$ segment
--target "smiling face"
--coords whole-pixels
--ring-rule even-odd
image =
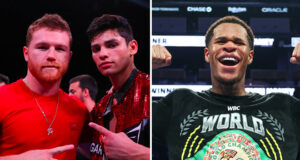
[[[66,31],[54,30],[50,30],[46,28],[42,28],[37,30],[33,33],[32,38],[28,46],[24,47],[23,51],[25,59],[28,63],[28,70],[34,77],[40,81],[45,82],[55,82],[61,80],[62,76],[66,73],[71,56],[70,45],[70,37]]]
[[[99,71],[105,76],[111,77],[112,76],[117,75],[124,74],[124,72],[131,72],[134,66],[134,61],[133,57],[135,53],[136,55],[137,49],[137,42],[134,40],[130,41],[127,45],[125,38],[121,36],[120,35],[117,29],[109,29],[98,35],[94,37],[91,43],[91,47],[93,59]]]
[[[249,43],[247,39],[247,32],[241,25],[233,23],[223,23],[218,26],[214,29],[214,33],[212,38],[209,44],[208,48],[205,48],[205,60],[210,64],[212,83],[219,83],[227,85],[232,85],[238,82],[244,82],[246,70],[248,64],[252,63],[253,57],[253,50],[250,50]]]

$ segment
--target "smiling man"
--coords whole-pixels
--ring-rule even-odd
[[[254,93],[249,93],[245,91],[244,85],[247,66],[252,63],[254,51],[254,36],[250,27],[242,20],[234,16],[228,16],[221,18],[211,25],[206,34],[206,48],[204,49],[205,59],[210,65],[212,85],[212,89],[201,92],[196,92],[186,89],[182,89],[176,90],[165,97],[158,101],[154,101],[152,106],[153,116],[153,159],[160,159],[163,154],[157,147],[165,146],[168,150],[168,159],[208,160],[209,159],[259,159],[264,160],[279,159],[283,160],[288,159],[294,160],[298,157],[300,141],[299,135],[300,133],[300,101],[294,97],[285,94],[275,93],[264,96]],[[169,55],[162,48],[160,53],[155,53],[153,58],[156,62],[160,62],[162,67],[169,61],[160,59],[160,57],[169,57],[160,54]],[[300,43],[294,50],[291,62],[299,64],[300,50]],[[155,52],[160,50],[152,50]]]
[[[212,90],[215,93],[228,95],[235,96],[240,96],[246,94],[244,87],[245,77],[247,66],[252,63],[254,50],[253,45],[254,34],[247,24],[240,20],[236,19],[235,23],[229,21],[234,21],[234,18],[230,19],[230,17],[222,21],[220,19],[219,23],[214,23],[208,30],[206,36],[206,47],[204,50],[206,63],[207,62],[210,64],[212,80],[213,87]]]

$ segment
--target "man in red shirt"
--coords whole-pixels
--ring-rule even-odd
[[[92,160],[101,159],[122,159],[139,160],[150,159],[149,142],[149,128],[150,106],[149,102],[150,88],[149,76],[135,68],[134,61],[134,56],[137,52],[138,48],[137,42],[133,37],[131,26],[125,18],[117,15],[104,15],[94,19],[90,25],[87,32],[91,45],[93,59],[98,69],[103,75],[108,77],[112,83],[112,87],[96,106],[94,110],[94,121],[99,124],[92,123],[89,125],[96,130],[93,135],[93,141],[90,148]]]
[[[17,159],[27,160],[28,159],[64,159],[66,160],[75,159],[76,155],[76,151],[74,148],[78,143],[84,125],[89,115],[88,111],[82,102],[76,99],[71,97],[59,88],[63,75],[66,73],[70,59],[72,55],[71,48],[72,37],[68,23],[56,14],[46,14],[41,18],[32,23],[28,29],[26,39],[26,45],[23,49],[24,58],[28,65],[28,68],[26,77],[8,85],[1,87],[0,92],[0,150],[0,159],[10,160]]]

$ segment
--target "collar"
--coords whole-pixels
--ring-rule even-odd
[[[113,91],[113,96],[117,101],[118,105],[121,102],[130,88],[131,85],[137,74],[138,70],[139,69],[134,68],[131,73],[129,77],[125,83],[123,85],[117,92]]]
[[[110,113],[111,111],[112,104],[113,98],[115,98],[117,102],[118,105],[124,98],[126,94],[130,88],[131,85],[137,74],[138,70],[139,69],[134,68],[129,77],[120,89],[119,89],[116,93],[112,87],[109,92],[112,92],[112,94],[110,95],[108,103],[104,112],[103,115],[104,116]]]

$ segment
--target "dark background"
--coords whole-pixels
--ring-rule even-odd
[[[2,1],[0,7],[0,19],[1,23],[0,27],[1,35],[0,72],[10,77],[10,83],[26,76],[27,66],[23,56],[22,48],[25,44],[26,33],[28,27],[32,22],[41,17],[46,13],[57,13],[63,17],[69,24],[73,35],[73,42],[72,46],[73,56],[70,62],[69,69],[62,81],[61,86],[64,91],[68,91],[68,83],[69,79],[80,74],[89,74],[98,80],[99,90],[98,99],[109,89],[111,85],[108,79],[100,74],[92,59],[90,45],[86,35],[86,29],[93,19],[104,14],[118,14],[126,18],[127,18],[133,29],[135,38],[138,42],[139,48],[138,54],[135,55],[135,63],[137,68],[144,72],[149,73],[149,65],[150,41],[149,37],[150,33],[150,25],[149,0],[49,0],[45,1],[23,0],[13,0],[9,1]]]

